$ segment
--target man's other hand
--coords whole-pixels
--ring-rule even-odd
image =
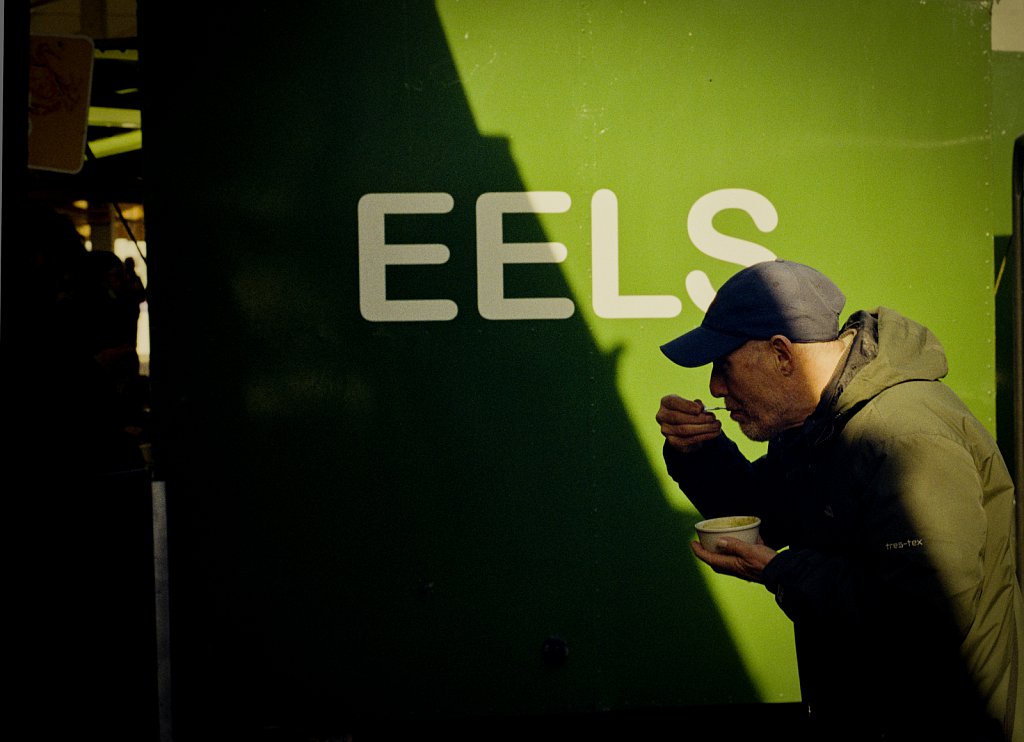
[[[676,395],[668,395],[663,397],[656,417],[662,433],[669,445],[681,452],[690,452],[697,449],[705,442],[716,438],[721,432],[721,424],[712,413],[705,411],[703,403],[699,400],[689,400]]]

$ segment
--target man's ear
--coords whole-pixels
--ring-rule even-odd
[[[795,366],[794,361],[795,351],[793,343],[783,335],[774,335],[768,340],[769,349],[775,362],[777,367],[783,375],[788,376],[794,372]]]

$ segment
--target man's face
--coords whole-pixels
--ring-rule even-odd
[[[748,438],[755,441],[768,441],[787,429],[803,423],[803,418],[797,415],[793,403],[794,397],[791,378],[780,371],[768,341],[753,340],[713,363],[709,389],[714,397],[723,398],[732,418]]]

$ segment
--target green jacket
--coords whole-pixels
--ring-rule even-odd
[[[767,455],[750,464],[726,436],[686,456],[666,446],[665,457],[670,473],[704,517],[742,513],[761,515],[764,542],[780,551],[764,571],[765,584],[794,624],[802,695],[830,739],[976,739],[1024,741],[1024,661],[1024,606],[1015,573],[1016,536],[1013,485],[993,438],[941,379],[948,369],[940,342],[924,327],[884,307],[874,313],[858,312],[846,323],[858,333],[846,362],[825,391],[818,409],[804,425],[770,442]]]

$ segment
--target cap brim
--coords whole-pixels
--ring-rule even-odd
[[[678,365],[691,368],[706,365],[732,352],[744,344],[748,338],[719,333],[701,326],[694,329],[660,347],[665,356]]]

